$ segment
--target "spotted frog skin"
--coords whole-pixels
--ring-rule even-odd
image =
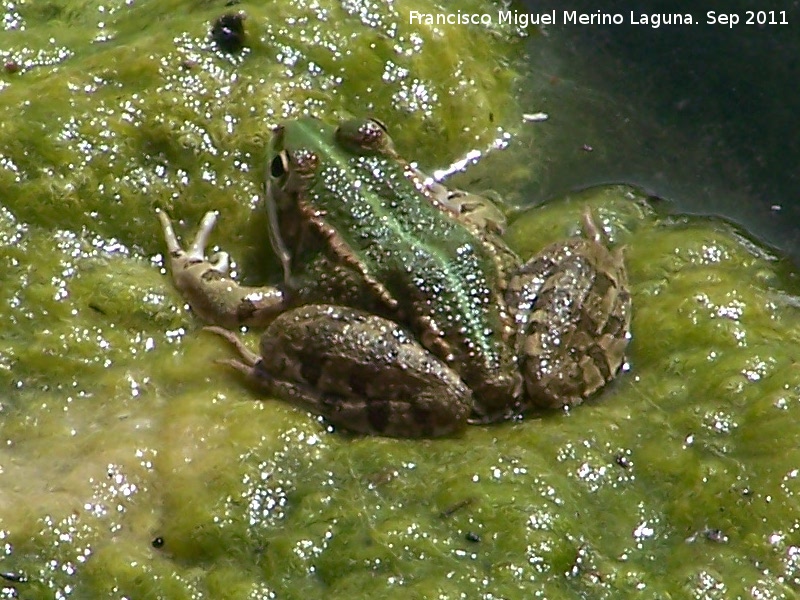
[[[549,246],[525,263],[501,240],[505,217],[488,199],[430,183],[397,154],[384,126],[376,120],[347,121],[333,127],[310,117],[283,124],[275,129],[266,183],[266,200],[272,245],[283,266],[283,281],[273,286],[246,287],[227,277],[228,257],[223,252],[206,259],[204,250],[217,213],[207,213],[189,250],[181,248],[167,214],[159,211],[176,286],[200,318],[216,326],[207,328],[231,342],[239,357],[222,361],[245,374],[256,387],[325,418],[335,426],[362,433],[400,437],[432,437],[453,433],[468,423],[482,424],[510,419],[533,407],[559,408],[579,404],[614,378],[621,365],[629,338],[630,301],[622,252],[607,249],[589,211],[584,214],[584,235]],[[244,325],[266,327],[258,355],[247,349],[229,329]]]

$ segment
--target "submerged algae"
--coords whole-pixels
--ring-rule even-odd
[[[162,204],[193,227],[205,209],[221,209],[220,236],[234,255],[253,261],[257,277],[266,240],[253,240],[256,226],[241,228],[258,196],[264,147],[272,122],[310,110],[327,116],[373,110],[388,122],[403,154],[420,142],[440,161],[495,134],[487,116],[511,105],[503,57],[510,43],[495,32],[466,29],[440,32],[408,29],[402,6],[356,12],[357,3],[237,5],[248,13],[248,47],[239,58],[215,54],[205,34],[221,7],[174,2],[84,3],[79,11],[21,1],[16,9],[28,29],[0,33],[0,46],[22,58],[22,41],[56,39],[44,48],[70,48],[69,58],[5,74],[0,89],[0,295],[4,323],[0,343],[0,523],[0,571],[25,579],[0,585],[0,597],[164,598],[375,597],[665,597],[793,597],[800,582],[797,507],[800,315],[781,264],[750,246],[725,223],[683,220],[658,214],[631,189],[607,188],[523,213],[508,235],[525,255],[578,230],[583,205],[589,203],[614,242],[625,245],[635,303],[629,371],[596,401],[565,414],[532,415],[521,422],[468,430],[456,438],[424,442],[347,436],[280,402],[258,402],[237,377],[212,364],[226,350],[183,307],[160,266],[163,246],[151,208]]]

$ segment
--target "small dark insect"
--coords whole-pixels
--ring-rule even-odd
[[[158,537],[154,538],[151,543],[152,547],[157,549],[163,547],[164,543],[164,541],[163,537]]]
[[[20,573],[0,572],[0,578],[10,582],[19,583],[28,581],[26,576]]]
[[[227,13],[219,17],[214,23],[211,30],[211,35],[213,40],[221,50],[230,53],[237,53],[243,48],[245,40],[245,31],[243,23],[246,18],[244,13],[241,12],[237,13]]]
[[[467,532],[465,536],[465,538],[467,541],[476,543],[481,541],[481,538],[479,534],[472,532]]]

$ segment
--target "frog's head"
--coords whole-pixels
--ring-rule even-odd
[[[333,129],[318,119],[305,118],[279,125],[274,129],[267,178],[268,195],[274,198],[283,194],[300,191],[308,186],[309,179],[313,178],[324,156],[329,153],[334,141]]]
[[[335,127],[313,117],[305,117],[279,125],[274,129],[267,178],[267,194],[280,205],[293,195],[301,193],[314,185],[314,179],[321,167],[328,165],[347,170],[351,159],[361,156],[375,155],[392,158],[396,156],[393,144],[384,124],[374,118],[343,121]]]

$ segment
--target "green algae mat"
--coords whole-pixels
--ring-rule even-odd
[[[328,119],[373,113],[387,123],[400,152],[430,170],[501,138],[533,145],[515,102],[515,63],[530,32],[500,27],[410,26],[408,13],[440,10],[424,3],[297,2],[223,3],[177,1],[55,2],[2,2],[0,110],[0,598],[679,598],[795,598],[800,588],[800,366],[800,302],[794,269],[725,222],[677,217],[626,186],[597,188],[518,214],[508,237],[524,256],[577,231],[587,204],[614,243],[624,246],[635,305],[627,370],[596,400],[566,413],[531,414],[519,422],[473,428],[448,439],[417,441],[351,436],[279,401],[259,399],[237,376],[213,363],[231,352],[183,306],[164,268],[164,247],[154,209],[167,208],[185,237],[208,209],[222,215],[212,242],[233,253],[239,277],[250,283],[277,276],[260,204],[266,146],[275,123],[308,112]],[[246,12],[244,48],[222,52],[208,34],[218,16]],[[523,152],[511,152],[498,183],[487,169],[481,183],[511,194],[534,173]],[[471,13],[497,9],[476,2],[458,8]]]

